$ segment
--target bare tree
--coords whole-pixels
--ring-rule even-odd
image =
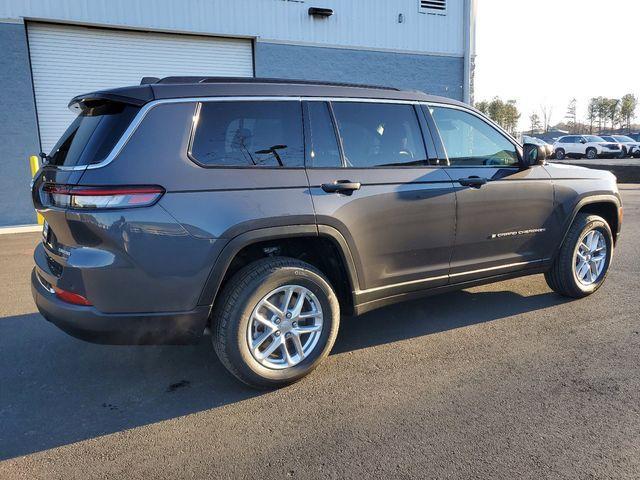
[[[577,112],[576,114],[577,106],[577,102],[576,98],[572,98],[569,103],[567,109],[565,117],[566,118],[570,133],[576,133],[577,119]]]
[[[542,127],[538,114],[534,112],[529,117],[531,129],[531,135],[532,135],[538,132]]]
[[[545,132],[548,132],[550,128],[551,117],[553,112],[553,107],[549,105],[541,105],[540,108],[542,116],[542,118],[543,128]]]
[[[588,105],[587,114],[587,119],[589,122],[589,133],[593,135],[593,128],[597,118],[598,118],[598,104],[597,98],[591,98]]]

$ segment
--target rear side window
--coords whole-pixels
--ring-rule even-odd
[[[309,135],[311,142],[309,150],[309,166],[317,168],[337,168],[341,167],[341,159],[339,147],[329,109],[328,103],[324,102],[308,102],[309,130]]]
[[[455,166],[514,166],[518,164],[518,156],[514,144],[489,124],[477,116],[462,110],[440,107],[434,107],[431,111],[446,150],[450,165]]]
[[[139,107],[113,102],[89,105],[79,114],[53,148],[49,156],[48,164],[59,166],[80,166],[98,163],[106,158],[138,112]]]
[[[426,153],[418,120],[413,106],[402,104],[343,102],[333,102],[333,107],[342,142],[346,166],[359,168],[401,166],[417,166],[428,165]]]
[[[303,167],[304,157],[301,105],[299,101],[267,101],[263,102],[245,101],[238,102],[224,101],[214,102],[202,102],[190,149],[190,155],[195,161],[204,166],[235,167]]]

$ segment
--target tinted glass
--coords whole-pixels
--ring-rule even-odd
[[[80,166],[98,163],[106,158],[131,122],[133,118],[139,110],[138,107],[117,103],[110,102],[108,103],[98,104],[86,109],[79,114],[53,148],[48,159],[49,164],[60,166]]]
[[[346,166],[359,168],[393,166],[418,166],[427,164],[426,153],[416,113],[412,105],[366,103],[350,102],[334,102],[333,107],[343,146]]]
[[[449,158],[450,165],[471,166],[512,166],[518,164],[518,156],[514,145],[503,135],[485,121],[474,115],[461,110],[441,107],[436,107],[431,110]]]
[[[610,142],[616,142],[617,140],[612,137],[608,136],[602,136],[604,137],[600,137],[603,139]]]
[[[308,102],[309,124],[309,136],[311,140],[311,144],[309,150],[309,167],[341,167],[341,162],[340,151],[338,145],[333,124],[327,102]]]
[[[592,135],[588,135],[584,137],[588,142],[602,142],[604,141],[601,137]]]
[[[635,141],[631,138],[627,136],[615,136],[612,138],[614,138],[621,142],[633,142]]]
[[[191,156],[200,163],[206,166],[300,167],[304,164],[301,103],[296,101],[272,102],[230,102],[203,102],[201,107],[197,125],[190,150]]]

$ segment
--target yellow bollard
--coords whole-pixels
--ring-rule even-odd
[[[33,178],[35,177],[40,168],[39,157],[34,155],[29,158],[32,177]],[[37,214],[37,223],[41,225],[43,224],[43,217],[38,212]]]

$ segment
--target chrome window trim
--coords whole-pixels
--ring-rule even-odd
[[[79,166],[60,166],[54,167],[59,170],[68,171],[82,171],[92,169],[102,168],[110,163],[117,157],[149,112],[158,105],[166,104],[185,103],[219,102],[228,101],[300,101],[351,102],[405,104],[418,105],[425,102],[409,100],[377,99],[373,98],[341,97],[317,97],[295,96],[231,96],[227,97],[195,97],[175,98],[154,100],[142,106],[140,110],[105,159],[100,162],[94,164]]]

